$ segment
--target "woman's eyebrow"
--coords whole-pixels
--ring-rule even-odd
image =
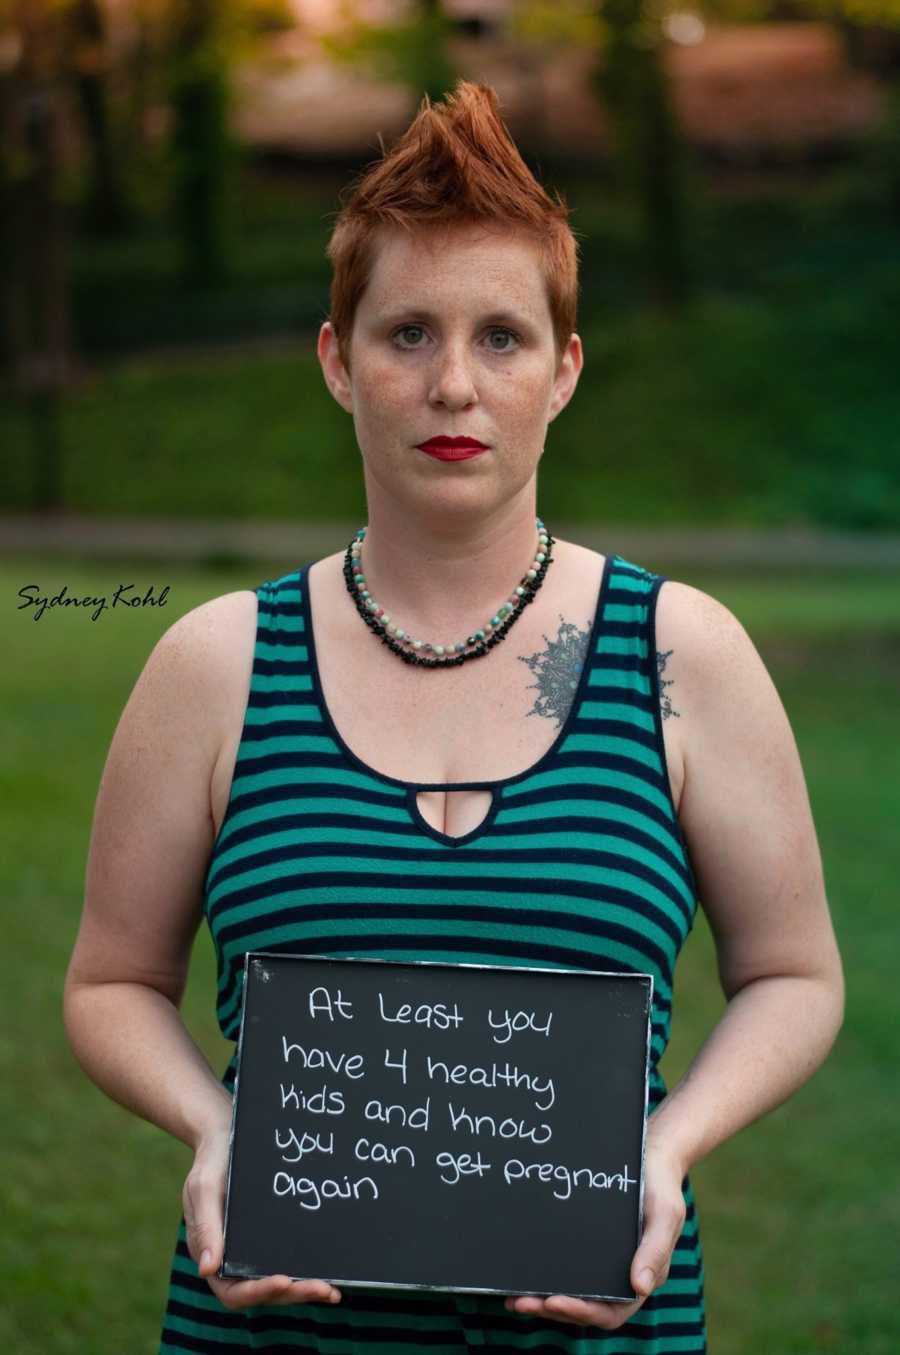
[[[420,319],[430,322],[440,322],[440,317],[428,308],[410,305],[400,308],[395,306],[382,314],[382,321],[391,324],[413,315]],[[526,315],[507,309],[491,311],[481,316],[478,323],[492,323],[527,327],[532,323]]]

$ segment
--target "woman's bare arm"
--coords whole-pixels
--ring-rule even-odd
[[[679,685],[680,708],[691,725],[685,753],[685,780],[679,815],[688,843],[700,899],[713,931],[726,1010],[688,1070],[653,1117],[653,1129],[678,1156],[686,1171],[719,1144],[788,1098],[820,1066],[834,1042],[844,1013],[842,968],[828,909],[821,858],[800,758],[782,702],[752,641],[728,609],[698,590],[679,584],[666,584],[677,591],[682,655],[673,652],[670,674]]]
[[[645,1230],[630,1273],[639,1301],[625,1305],[591,1304],[565,1295],[507,1300],[508,1309],[609,1329],[618,1328],[667,1277],[672,1253],[685,1221],[681,1181],[693,1165],[722,1142],[788,1098],[823,1062],[840,1028],[843,1011],[842,969],[827,905],[821,860],[799,755],[782,703],[759,655],[740,623],[725,607],[699,590],[669,581],[659,593],[657,621],[657,647],[672,654],[667,670],[685,727],[685,778],[679,813],[702,903],[714,934],[726,1010],[686,1072],[648,1121],[645,1170]]]
[[[194,1147],[210,1123],[220,1121],[230,1099],[184,1027],[179,1014],[193,941],[202,917],[202,883],[214,837],[210,798],[211,777],[222,741],[221,708],[215,694],[221,669],[216,652],[228,610],[241,595],[228,595],[181,617],[159,641],[140,676],[120,718],[108,754],[97,797],[89,847],[82,918],[64,987],[64,1019],[70,1043],[85,1072],[111,1097]]]
[[[194,1162],[182,1192],[189,1250],[216,1294],[227,1307],[331,1297],[331,1285],[315,1280],[292,1283],[286,1275],[245,1282],[215,1279],[222,1253],[222,1215],[232,1100],[191,1037],[179,1016],[192,946],[202,915],[202,886],[215,836],[210,794],[230,701],[246,697],[251,673],[234,674],[234,634],[253,632],[256,602],[252,593],[233,593],[204,604],[175,623],[156,645],[125,707],[112,740],[97,797],[88,858],[83,916],[64,986],[64,1021],[70,1044],[85,1072],[113,1099],[182,1140],[194,1150]]]

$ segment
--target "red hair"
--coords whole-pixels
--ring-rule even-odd
[[[553,326],[558,365],[575,326],[578,294],[578,246],[568,221],[569,207],[557,192],[555,202],[528,169],[499,114],[497,96],[492,87],[461,80],[443,102],[433,105],[426,93],[415,119],[389,150],[373,163],[339,197],[350,196],[339,211],[326,252],[332,267],[329,318],[336,335],[341,360],[349,373],[350,341],[357,306],[373,272],[379,228],[397,226],[411,233],[416,229],[480,223],[525,231],[536,242]]]

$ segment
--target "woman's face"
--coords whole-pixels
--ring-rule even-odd
[[[351,376],[342,365],[330,322],[322,326],[318,352],[329,389],[352,417],[364,465],[369,508],[380,495],[405,511],[489,513],[529,487],[543,451],[547,425],[571,399],[583,361],[579,337],[573,334],[557,368],[553,329],[535,245],[525,237],[477,225],[426,230],[410,237],[398,229],[382,232],[373,274],[357,308],[350,346]],[[417,445],[439,436],[472,436],[490,449],[468,460],[447,463],[428,456]]]

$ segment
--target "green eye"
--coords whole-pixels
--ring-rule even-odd
[[[499,334],[513,340],[513,344],[508,343],[499,349],[491,343],[491,347],[494,352],[501,353],[511,351],[521,342],[520,336],[513,331],[504,327],[496,326],[489,331],[491,338]],[[395,342],[402,335],[407,335],[411,332],[420,334],[425,331],[423,326],[414,324],[406,325],[395,331],[392,337]],[[401,344],[400,347],[419,347],[417,343],[410,344]]]
[[[504,335],[515,340],[517,345],[519,341],[518,336],[513,331],[503,328],[496,328],[491,331],[492,336],[498,334]],[[509,352],[512,346],[508,345],[502,349],[494,351]]]
[[[402,334],[407,334],[411,331],[416,332],[422,332],[422,326],[418,325],[407,325],[396,331],[394,336],[395,338]]]

